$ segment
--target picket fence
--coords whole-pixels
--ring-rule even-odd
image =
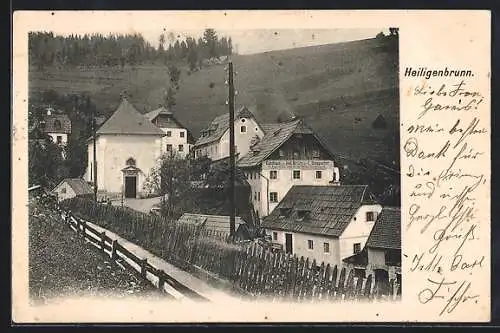
[[[87,199],[72,199],[63,205],[74,213],[125,237],[168,261],[185,269],[200,269],[231,283],[235,289],[253,298],[267,298],[272,300],[307,301],[330,300],[399,300],[401,296],[401,284],[394,278],[376,278],[371,274],[366,277],[357,276],[353,268],[332,266],[322,263],[318,265],[315,260],[288,254],[281,251],[272,251],[255,242],[247,243],[231,243],[227,241],[227,234],[199,228],[193,225],[183,224],[165,218],[127,211],[117,207],[98,205]]]

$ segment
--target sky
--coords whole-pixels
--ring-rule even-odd
[[[171,42],[175,42],[175,38],[184,39],[186,36],[201,37],[205,28],[214,28],[220,36],[230,36],[238,54],[260,53],[267,51],[334,43],[373,38],[381,31],[388,33],[389,20],[379,20],[369,11],[309,11],[305,10],[289,11],[264,11],[260,10],[238,11],[213,11],[59,11],[25,12],[16,20],[18,26],[29,31],[51,31],[59,35],[100,33],[105,35],[110,33],[121,34],[139,33],[153,45],[157,47],[160,34],[175,37]]]

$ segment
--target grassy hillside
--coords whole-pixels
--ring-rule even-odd
[[[301,116],[341,154],[355,158],[370,157],[390,162],[397,159],[398,118],[399,108],[397,63],[398,59],[398,38],[385,38],[269,52],[259,54],[233,56],[233,62],[236,73],[235,85],[239,93],[236,97],[236,105],[247,105],[262,122],[275,122],[280,115],[294,114]],[[120,92],[126,88],[133,104],[142,112],[148,111],[158,106],[168,82],[167,69],[160,66],[140,66],[136,68],[114,69],[95,68],[91,69],[51,69],[30,72],[30,91],[37,92],[53,89],[60,93],[89,93],[100,111],[105,114],[112,112],[118,105]],[[190,74],[183,68],[181,76],[181,87],[176,96],[177,104],[174,111],[179,119],[197,136],[200,130],[217,115],[227,112],[225,101],[227,97],[226,74],[223,65],[215,65]],[[386,118],[388,125],[387,129],[377,130],[372,129],[372,122],[380,113]]]

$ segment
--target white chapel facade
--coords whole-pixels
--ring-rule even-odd
[[[161,129],[151,123],[149,119],[137,111],[125,97],[115,112],[96,132],[96,148],[97,174],[94,176],[93,141],[91,137],[88,142],[88,164],[84,179],[89,182],[93,183],[97,175],[98,195],[110,198],[118,198],[122,196],[129,198],[140,197],[144,182],[152,168],[156,167],[158,160],[162,153],[162,138],[166,135]]]

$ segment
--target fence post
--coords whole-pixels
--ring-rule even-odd
[[[85,239],[86,237],[86,221],[82,219],[81,221],[82,231],[82,235]]]
[[[81,223],[82,223],[80,219],[75,217],[75,220],[74,218],[76,225],[75,224],[77,235],[80,235],[81,237],[81,229],[82,231]]]
[[[158,287],[162,293],[163,292],[164,292],[165,277],[165,273],[161,270],[157,270],[158,282]]]
[[[117,250],[118,242],[117,240],[113,240],[112,243],[111,258],[112,260],[116,260],[117,258]]]
[[[145,259],[141,260],[141,276],[144,278],[146,278],[147,274],[147,258],[143,258]]]
[[[105,242],[106,234],[103,230],[103,232],[101,232],[101,243],[100,245],[103,252],[105,251]]]

